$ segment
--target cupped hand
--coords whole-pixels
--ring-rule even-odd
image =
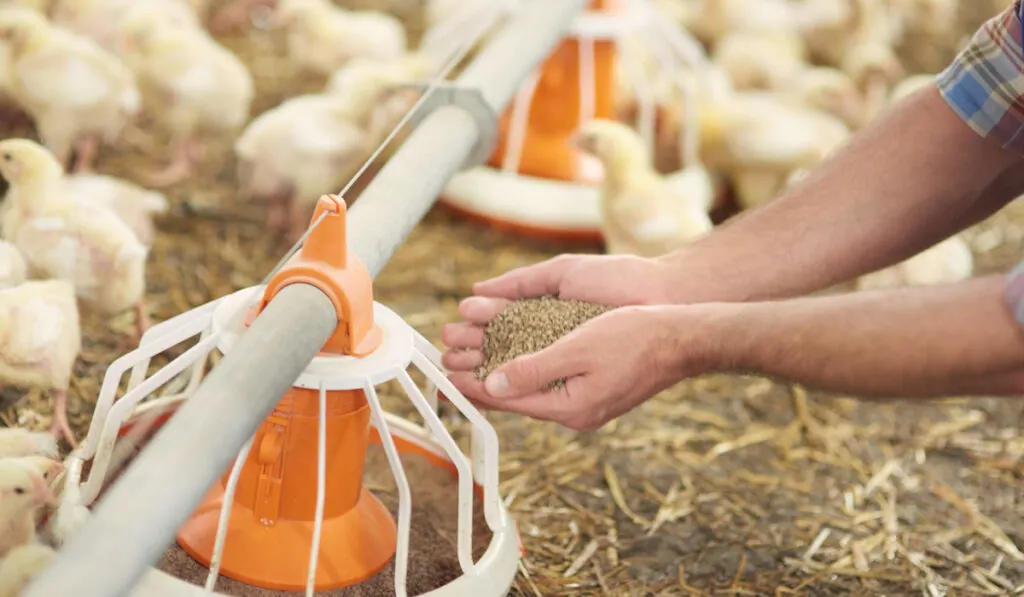
[[[449,349],[444,358],[444,366],[451,372],[472,371],[483,362],[482,348],[485,325],[512,300],[552,295],[564,300],[572,299],[613,306],[663,304],[669,301],[669,286],[665,265],[659,261],[628,255],[564,255],[533,265],[514,269],[503,275],[474,285],[474,296],[466,299],[458,307],[463,322],[446,325],[442,333],[442,341]]]
[[[540,352],[520,357],[498,368],[483,381],[477,380],[471,370],[451,373],[452,382],[468,397],[482,408],[517,413],[537,419],[552,421],[575,430],[592,430],[627,412],[658,392],[684,378],[708,372],[711,368],[702,335],[705,307],[653,306],[629,306],[607,312],[587,322]],[[564,378],[565,384],[555,389],[547,390],[550,383]]]

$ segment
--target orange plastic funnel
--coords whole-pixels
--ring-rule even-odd
[[[580,41],[574,38],[566,38],[556,49],[543,65],[530,106],[519,172],[525,175],[561,180],[579,180],[583,178],[580,152],[567,142],[580,124],[581,94]],[[614,82],[616,53],[615,42],[610,40],[594,40],[594,118],[613,119],[615,112]],[[506,152],[513,106],[502,115],[499,124],[499,143],[489,163],[493,167],[501,167]],[[619,12],[619,0],[592,0],[589,10],[600,12]]]
[[[314,524],[317,482],[319,391],[292,387],[258,431],[242,471],[234,498],[221,565],[221,574],[252,585],[279,590],[301,590],[305,589]],[[361,485],[367,444],[370,438],[370,411],[362,391],[327,391],[325,506],[315,583],[318,590],[328,590],[361,582],[379,573],[394,556],[396,545],[396,525],[388,510]],[[324,347],[324,353],[361,356],[371,353],[381,343],[381,331],[373,322],[372,280],[364,265],[345,248],[345,203],[334,195],[320,198],[312,222],[327,214],[307,239],[302,250],[270,281],[258,308],[260,312],[281,288],[296,281],[311,284],[323,290],[336,306],[339,326]],[[229,470],[209,493],[195,513],[178,532],[178,542],[187,553],[209,567]]]

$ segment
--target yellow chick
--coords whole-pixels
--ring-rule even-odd
[[[10,242],[4,241],[0,241],[0,289],[10,288],[19,285],[25,281],[27,277],[27,265],[23,256],[18,248]]]
[[[155,234],[153,220],[154,215],[168,213],[170,205],[165,195],[144,188],[129,181],[106,175],[86,173],[66,175],[64,181],[64,191],[78,200],[87,204],[101,205],[113,211],[126,223],[142,244],[148,248],[152,246]]]
[[[828,67],[813,67],[804,69],[785,85],[781,92],[785,96],[792,98],[796,104],[826,113],[840,119],[852,130],[859,129],[866,121],[866,107],[863,96],[851,77],[839,69]]]
[[[334,5],[328,0],[278,0],[274,18],[274,25],[287,29],[288,58],[299,70],[321,76],[328,76],[350,60],[359,57],[367,57],[382,61],[400,59],[408,49],[407,34],[401,22],[390,14],[372,11],[349,11]]]
[[[709,166],[730,176],[735,186],[738,201],[746,210],[763,204],[784,188],[793,171],[811,166],[824,159],[847,140],[851,132],[843,122],[829,114],[793,105],[768,92],[736,93],[732,98],[702,105],[699,120],[703,144],[702,153]]]
[[[56,551],[40,542],[35,541],[13,548],[0,562],[0,597],[17,597],[39,573],[45,569],[56,555]]]
[[[166,168],[149,176],[149,183],[154,186],[167,186],[190,176],[203,149],[197,137],[204,132],[219,136],[234,136],[248,120],[255,91],[252,75],[237,56],[219,44],[203,30],[167,24],[155,14],[140,11],[126,17],[120,24],[120,52],[137,77],[147,105],[147,113],[171,135],[171,159]]]
[[[49,13],[55,0],[0,0],[0,9],[7,8],[23,8],[33,10],[45,15]]]
[[[71,281],[78,297],[90,307],[104,314],[114,314],[135,307],[138,339],[150,325],[144,303],[146,250],[128,226],[112,211],[101,205],[78,201],[63,190],[63,171],[52,154],[35,142],[27,139],[0,140],[0,173],[11,184],[6,200],[10,205],[3,214],[1,235],[22,250],[30,269],[39,275]]]
[[[55,24],[93,40],[108,50],[117,51],[118,28],[122,19],[136,11],[142,11],[153,14],[166,22],[182,26],[198,28],[201,24],[190,6],[183,0],[148,0],[141,2],[134,0],[56,0],[52,14],[52,19]]]
[[[14,548],[32,543],[36,540],[35,512],[41,507],[56,504],[55,496],[35,467],[19,459],[0,459],[0,557],[6,557]]]
[[[973,274],[973,255],[967,243],[959,236],[953,236],[896,265],[860,277],[855,284],[858,290],[884,289],[906,286],[915,286],[957,282],[970,278]]]
[[[39,388],[53,392],[54,410],[51,433],[58,438],[63,437],[74,448],[77,444],[67,419],[67,393],[74,364],[81,347],[81,332],[73,285],[66,280],[27,281],[19,286],[0,291],[0,384],[29,388]]]
[[[8,49],[8,78],[11,94],[34,120],[43,142],[65,167],[69,165],[73,148],[77,155],[75,170],[82,171],[90,169],[100,142],[112,143],[119,137],[125,125],[141,108],[141,99],[132,74],[118,59],[91,40],[53,26],[38,12],[11,9],[0,11],[0,40]]]
[[[729,74],[736,89],[779,89],[807,66],[807,53],[801,37],[792,32],[736,31],[727,34],[717,42],[711,56],[711,61]]]
[[[306,95],[292,98],[261,114],[250,123],[236,141],[234,148],[238,161],[239,177],[243,193],[249,197],[269,201],[268,225],[272,229],[286,233],[294,241],[307,229],[312,208],[320,194],[336,192],[349,180],[372,150],[374,146],[362,124],[372,106],[352,106],[330,95]]]
[[[885,108],[890,89],[905,76],[905,72],[892,47],[883,43],[865,42],[852,47],[842,61],[842,68],[854,81],[864,96],[866,117],[869,120],[875,117]]]
[[[33,432],[23,428],[15,427],[0,427],[0,459],[15,458],[29,456],[40,456],[52,459],[58,458],[59,452],[57,442],[53,434],[49,433]]]
[[[710,231],[713,225],[706,211],[706,200],[681,194],[678,188],[669,183],[652,168],[650,155],[643,141],[636,132],[624,124],[610,120],[596,119],[582,126],[574,136],[573,143],[577,148],[601,161],[604,169],[604,179],[601,190],[602,229],[605,239],[607,252],[611,254],[627,253],[650,257],[665,254]]]
[[[32,455],[18,458],[24,463],[43,476],[43,480],[56,497],[60,495],[63,487],[65,467],[62,461],[40,455]],[[37,528],[50,515],[56,512],[55,505],[41,507],[35,511],[35,521]]]

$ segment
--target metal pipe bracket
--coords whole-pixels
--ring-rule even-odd
[[[492,156],[498,141],[499,134],[498,115],[478,88],[463,86],[451,81],[444,81],[439,83],[409,83],[396,86],[394,90],[412,90],[424,93],[433,86],[433,90],[424,102],[421,108],[414,113],[409,124],[415,126],[439,107],[454,106],[461,108],[471,115],[477,126],[478,138],[463,164],[463,170],[485,164]]]

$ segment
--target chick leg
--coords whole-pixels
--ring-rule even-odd
[[[212,33],[217,34],[224,34],[230,31],[241,27],[254,9],[260,6],[268,6],[273,7],[278,2],[275,0],[234,0],[212,17],[210,21],[209,28]]]
[[[92,135],[80,137],[75,143],[75,162],[73,171],[77,173],[91,172],[99,149],[99,139]]]
[[[269,230],[274,233],[284,233],[288,231],[289,227],[289,203],[291,200],[291,193],[277,192],[270,196],[268,200],[268,204],[267,225]]]
[[[191,139],[187,138],[175,141],[173,145],[171,161],[162,169],[150,173],[146,178],[150,185],[156,187],[165,187],[177,183],[190,176],[193,172],[193,164],[190,158],[190,151]]]
[[[288,228],[287,241],[292,244],[296,243],[309,228],[311,214],[307,205],[293,196],[288,206]]]
[[[62,437],[73,448],[77,448],[77,441],[70,427],[67,415],[67,390],[60,390],[54,394],[54,411],[51,432],[59,441]]]
[[[140,343],[142,338],[145,333],[152,325],[144,297],[140,298],[134,309],[136,313],[136,336],[135,341],[137,346]]]

